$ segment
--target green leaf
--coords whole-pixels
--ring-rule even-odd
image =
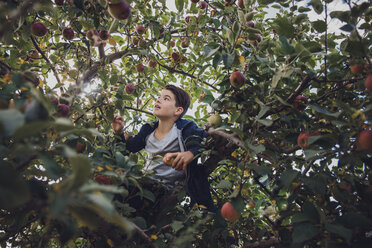
[[[182,221],[176,221],[178,220],[174,221],[171,223],[171,226],[174,231],[174,232],[178,232],[184,225]]]
[[[235,54],[233,54],[223,53],[222,55],[222,59],[226,68],[230,68],[233,63],[235,58]]]
[[[55,180],[61,177],[63,172],[63,170],[54,159],[51,155],[50,152],[40,152],[39,155],[43,162],[43,167],[45,168],[48,175],[51,179],[55,179]]]
[[[295,29],[293,25],[292,25],[287,17],[279,17],[277,18],[276,18],[275,22],[277,26],[276,25],[276,30],[278,34],[286,37],[287,38],[294,38],[294,33]]]
[[[229,182],[231,181],[226,180],[222,180],[214,187],[224,189],[231,189],[232,187],[231,183]]]
[[[302,207],[303,213],[304,214],[309,217],[310,221],[310,222],[315,223],[319,223],[320,217],[318,212],[314,205],[309,201],[305,201],[305,202]]]
[[[266,126],[271,126],[273,123],[273,121],[268,119],[258,119],[257,121],[262,124]]]
[[[352,230],[349,229],[344,227],[344,226],[337,224],[333,224],[327,223],[326,222],[325,227],[328,231],[333,233],[342,237],[349,243],[352,237]]]
[[[294,47],[290,44],[285,36],[279,35],[279,39],[281,43],[281,47],[283,52],[285,53],[283,54],[287,54],[289,55],[295,53],[295,51]]]
[[[286,170],[288,171],[284,171],[280,176],[279,181],[279,185],[281,188],[288,189],[291,184],[295,178],[296,178],[299,173],[298,171],[290,170]]]
[[[150,191],[146,189],[142,189],[144,190],[140,193],[141,196],[153,202],[155,202],[156,198],[155,200],[155,195]]]
[[[1,132],[5,137],[9,137],[13,135],[17,128],[21,127],[25,122],[25,118],[23,114],[19,111],[14,109],[9,109],[5,110],[0,110],[0,128]]]
[[[260,111],[256,117],[258,119],[259,119],[264,115],[270,110],[270,107],[265,105],[261,105],[260,107],[261,107]]]
[[[322,107],[318,105],[314,104],[309,104],[308,106],[312,108],[314,110],[319,113],[333,117],[338,118],[341,113],[342,112],[335,112],[333,113]]]
[[[21,177],[11,165],[6,162],[1,160],[0,163],[0,208],[8,210],[19,206],[29,201],[30,197],[30,191],[28,185],[25,180]]]
[[[337,18],[342,21],[344,22],[348,22],[350,20],[350,16],[351,12],[349,11],[334,11],[330,13],[330,17],[333,18]]]
[[[235,34],[236,35],[239,33],[240,29],[240,25],[238,21],[236,21],[233,23],[232,30]]]
[[[250,143],[247,144],[247,145],[249,148],[250,149],[256,153],[257,154],[262,152],[266,150],[265,146],[261,144],[257,146],[255,146]]]
[[[305,241],[309,240],[316,236],[319,232],[319,228],[315,227],[313,224],[304,222],[306,223],[302,223],[294,225],[294,229],[292,235],[292,239],[294,243],[301,243]]]
[[[320,20],[318,20],[313,22],[312,21],[312,25],[314,29],[320,33],[322,33],[326,31],[327,29],[327,25],[324,21]]]
[[[215,54],[220,48],[220,46],[217,47],[213,49],[208,46],[205,46],[204,49],[205,57],[204,57],[205,59]]]
[[[314,11],[318,14],[321,14],[323,11],[323,5],[321,1],[322,0],[311,0],[308,4],[313,6]]]
[[[340,28],[340,29],[344,31],[349,32],[353,31],[355,28],[355,26],[351,24],[345,24],[345,25]]]
[[[45,129],[48,129],[46,128],[50,127],[50,122],[44,121],[37,121],[29,123],[28,123],[20,127],[16,130],[14,134],[15,140],[19,141],[20,140],[26,137],[38,134]]]
[[[76,189],[80,187],[87,182],[90,178],[91,173],[91,169],[92,167],[88,158],[82,155],[74,155],[76,156],[71,156],[69,159],[72,169],[72,175],[68,180],[68,189],[71,190]]]
[[[327,186],[325,181],[324,178],[319,175],[316,175],[310,178],[303,178],[302,180],[306,186],[308,186],[312,191],[321,195],[324,195],[326,192]]]

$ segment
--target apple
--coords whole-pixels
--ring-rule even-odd
[[[372,74],[368,75],[368,76],[365,81],[365,86],[368,91],[372,94]]]
[[[32,59],[39,59],[40,57],[40,56],[37,50],[31,50],[29,54],[29,57]]]
[[[185,21],[187,23],[189,23],[191,19],[191,17],[190,16],[186,16]]]
[[[125,88],[125,92],[128,94],[133,94],[135,91],[135,85],[130,83],[126,85]]]
[[[64,0],[55,0],[55,4],[58,6],[63,6],[64,2]]]
[[[170,46],[173,47],[175,46],[175,41],[171,40],[169,43]]]
[[[146,40],[142,39],[140,41],[139,39],[138,46],[144,48],[146,47]]]
[[[234,71],[230,76],[230,82],[233,87],[238,88],[242,87],[244,85],[245,81],[245,77],[242,73],[238,71]]]
[[[249,207],[251,208],[255,208],[256,207],[256,203],[254,201],[250,200],[248,204]]]
[[[180,59],[180,55],[179,52],[173,52],[171,55],[172,60],[177,63],[177,61],[178,63]]]
[[[131,8],[129,4],[124,0],[120,0],[119,2],[115,3],[109,3],[108,7],[108,11],[111,16],[116,19],[120,20],[124,20],[129,18],[131,12]]]
[[[208,120],[209,125],[215,128],[220,126],[222,123],[222,117],[218,114],[214,114],[210,116]]]
[[[99,175],[95,177],[94,180],[95,181],[100,184],[106,185],[110,185],[112,184],[110,178],[108,176],[104,175]]]
[[[198,0],[191,0],[192,3],[198,3],[200,1]]]
[[[157,62],[153,60],[150,60],[148,64],[150,66],[148,67],[155,68],[157,66]]]
[[[245,7],[244,4],[244,0],[238,0],[238,7],[242,9],[246,8]]]
[[[240,213],[234,209],[233,205],[229,202],[227,202],[222,206],[221,211],[221,216],[225,219],[229,221],[233,222],[239,219],[240,217]]]
[[[260,34],[256,33],[256,38],[257,36],[256,40],[257,42],[261,42],[262,40],[262,36]]]
[[[68,105],[64,104],[59,104],[58,107],[58,112],[61,116],[66,117],[68,117],[69,116],[70,108]]]
[[[181,42],[181,47],[183,48],[187,48],[189,46],[190,42],[189,40],[185,38],[185,40],[184,38]]]
[[[296,97],[293,103],[293,107],[299,111],[303,111],[306,107],[306,105],[308,102],[307,98],[304,96],[300,95]]]
[[[363,66],[358,64],[355,64],[351,66],[350,69],[353,75],[354,74],[360,74],[362,73],[364,68]]]
[[[297,143],[301,148],[305,149],[308,145],[308,138],[312,136],[315,136],[321,134],[317,131],[313,132],[309,133],[305,132],[300,133],[297,139]]]
[[[142,64],[139,64],[136,66],[137,72],[141,73],[144,72],[145,68],[146,67]]]
[[[225,4],[223,5],[227,6],[231,5],[233,2],[233,0],[225,0]]]
[[[163,163],[168,166],[172,166],[173,162],[175,158],[174,157],[170,157],[169,154],[170,153],[166,153],[163,158]]]
[[[364,130],[360,132],[357,138],[357,146],[359,150],[365,150],[371,152],[372,152],[372,130]]]
[[[97,30],[90,29],[92,30],[88,30],[88,32],[86,34],[87,39],[91,40],[92,41],[94,40],[94,36],[98,36],[99,34]]]
[[[60,105],[59,104],[59,99],[58,98],[53,96],[52,98],[51,96],[51,103],[56,106]]]
[[[146,31],[145,27],[141,25],[140,25],[136,27],[136,31],[139,35],[143,35]]]
[[[41,37],[46,35],[47,31],[47,29],[45,25],[43,23],[39,22],[36,22],[31,25],[31,32],[33,35]]]
[[[203,1],[199,3],[199,8],[203,10],[207,8],[208,5],[206,1]]]
[[[103,40],[107,40],[110,36],[109,32],[107,30],[103,29],[101,29],[99,33],[99,37]]]
[[[75,148],[78,153],[83,153],[85,151],[86,147],[86,146],[85,142],[80,142],[79,140],[76,144]]]
[[[64,39],[68,40],[72,40],[74,37],[74,32],[72,28],[64,28],[62,31],[62,35]]]
[[[39,85],[39,79],[36,74],[32,71],[26,70],[21,73],[23,77],[23,79],[27,82],[28,82],[32,83],[35,87]]]
[[[249,21],[245,23],[247,24],[247,25],[253,28],[255,27],[255,23],[253,21]]]

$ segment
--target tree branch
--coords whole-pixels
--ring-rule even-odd
[[[150,247],[157,248],[159,247],[157,245],[153,243],[153,239],[150,238],[143,230],[133,223],[133,227],[134,226],[136,231],[140,234],[150,246]]]
[[[250,248],[257,248],[274,247],[276,245],[280,244],[281,242],[279,238],[280,237],[271,237],[267,240],[264,240],[258,241],[254,243],[250,244],[248,244],[245,246],[243,247]]]
[[[207,131],[210,135],[217,135],[225,138],[232,141],[234,144],[244,149],[245,150],[246,148],[244,146],[244,142],[237,137],[236,136],[235,134],[230,134],[225,132],[221,130],[217,130],[211,127],[209,127]]]
[[[59,85],[63,85],[62,84],[60,80],[57,72],[55,68],[43,51],[41,50],[34,37],[32,36],[30,36],[32,42],[37,51],[41,54],[44,59],[49,65],[54,73],[55,76]]]

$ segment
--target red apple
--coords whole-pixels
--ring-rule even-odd
[[[78,141],[76,144],[75,148],[78,153],[82,153],[84,152],[86,148],[86,144],[83,142]]]
[[[246,8],[245,7],[244,4],[244,0],[238,0],[238,7],[242,9]]]
[[[357,145],[359,150],[365,150],[371,152],[372,152],[372,130],[364,130],[360,132],[357,139]]]
[[[253,21],[249,21],[245,23],[247,24],[247,25],[253,28],[255,27],[255,23]]]
[[[86,34],[87,39],[88,39],[92,41],[94,40],[94,36],[98,36],[99,34],[97,30],[96,30],[90,29],[92,30],[88,30]]]
[[[95,177],[94,180],[95,181],[100,184],[106,185],[110,185],[112,184],[110,178],[108,176],[104,175],[99,175]]]
[[[101,29],[99,33],[99,37],[103,40],[107,40],[110,36],[109,32],[107,30],[103,29]]]
[[[114,18],[120,20],[124,20],[129,18],[131,12],[131,8],[129,4],[124,0],[120,0],[119,2],[115,3],[109,3],[108,10],[109,14]]]
[[[257,33],[256,35],[257,39],[256,40],[257,42],[261,42],[262,40],[262,36],[261,35]]]
[[[66,117],[68,117],[69,116],[70,108],[68,105],[64,104],[59,104],[58,107],[58,112],[61,116]]]
[[[191,19],[191,17],[190,16],[186,16],[185,21],[187,23],[189,23]]]
[[[256,203],[254,201],[250,200],[248,204],[249,207],[251,208],[255,208],[256,207]]]
[[[371,95],[372,93],[372,74],[368,75],[368,76],[365,81],[365,85],[366,89],[370,92]]]
[[[55,0],[55,4],[58,6],[63,6],[64,2],[64,0]]]
[[[35,87],[39,85],[40,82],[39,79],[36,74],[32,71],[26,70],[21,73],[23,77],[24,80],[33,84]]]
[[[51,99],[51,103],[56,106],[60,105],[59,104],[59,99],[56,97],[52,96]]]
[[[309,133],[305,132],[300,133],[297,139],[297,143],[300,147],[304,149],[307,148],[308,144],[308,138],[312,136],[320,135],[321,134],[317,131],[313,132]]]
[[[171,47],[174,47],[175,45],[175,41],[171,40],[169,43]]]
[[[148,64],[150,66],[148,67],[155,68],[157,66],[157,62],[153,60],[150,60]]]
[[[145,48],[147,43],[146,40],[142,39],[140,41],[139,39],[138,46],[144,48]]]
[[[200,1],[198,0],[191,0],[192,3],[198,3]]]
[[[181,42],[181,47],[183,48],[187,48],[189,46],[190,42],[189,40],[185,38],[185,40],[184,38]]]
[[[125,88],[125,92],[128,94],[133,94],[135,91],[135,85],[134,85],[130,83],[126,85]]]
[[[293,103],[293,107],[299,111],[303,111],[306,107],[306,105],[308,102],[307,98],[304,96],[300,95],[296,97]]]
[[[36,22],[31,25],[31,32],[33,35],[41,37],[46,35],[47,31],[47,29],[45,25],[43,23],[39,22]]]
[[[199,8],[203,10],[207,8],[208,5],[206,1],[203,1],[199,3]]]
[[[144,72],[145,68],[146,67],[142,64],[139,64],[136,66],[137,72],[141,73]]]
[[[353,75],[354,74],[360,74],[362,73],[364,68],[363,66],[358,64],[355,64],[351,66],[350,69]]]
[[[143,35],[146,31],[145,27],[141,25],[140,25],[136,27],[136,31],[139,35]]]
[[[233,205],[229,202],[227,202],[222,206],[221,211],[221,216],[227,220],[233,222],[239,219],[240,217],[240,213],[234,209]]]
[[[74,32],[72,28],[64,28],[62,31],[62,35],[64,39],[68,40],[72,40],[74,37]]]
[[[173,52],[171,55],[171,57],[174,63],[175,61],[176,63],[179,62],[180,58],[180,56],[179,52]]]
[[[245,81],[245,77],[242,73],[238,71],[234,71],[230,76],[230,82],[233,87],[238,88],[242,87],[244,85]]]

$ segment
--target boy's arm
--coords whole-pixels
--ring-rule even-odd
[[[195,124],[197,123],[193,123],[193,125],[187,130],[185,130],[185,134],[187,137],[185,141],[186,151],[190,151],[194,156],[195,157],[200,153],[200,149],[203,148],[202,142],[203,138],[209,137],[206,131],[200,128]]]

